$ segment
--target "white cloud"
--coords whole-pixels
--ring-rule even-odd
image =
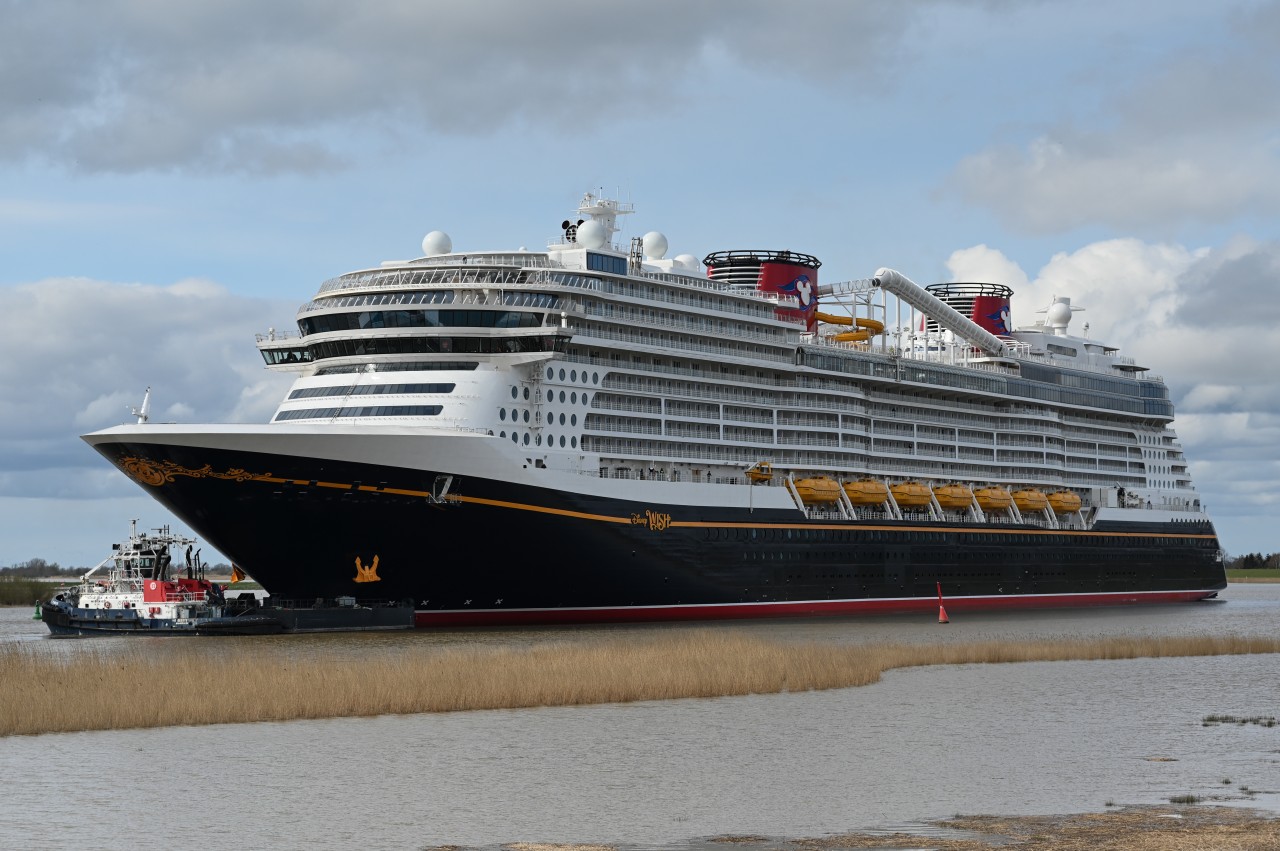
[[[946,264],[951,274],[951,280],[958,282],[981,282],[1002,284],[1013,288],[1016,292],[1026,286],[1027,280],[1026,275],[1018,264],[1008,258],[1001,252],[984,244],[954,251],[948,259]]]
[[[1235,221],[1250,214],[1274,215],[1280,211],[1280,124],[1271,92],[1280,88],[1280,64],[1275,63],[1275,43],[1280,34],[1280,4],[1255,6],[1247,15],[1226,17],[1229,50],[1212,38],[1159,54],[1142,72],[1109,83],[1118,83],[1091,113],[1075,121],[1060,115],[1042,124],[1031,141],[997,139],[992,145],[961,160],[950,184],[965,201],[992,209],[1011,228],[1033,232],[1052,232],[1101,223],[1128,230],[1149,228],[1152,224]]]
[[[87,5],[9,3],[0,35],[0,158],[42,157],[92,171],[130,172],[171,168],[258,173],[319,171],[341,166],[345,154],[324,137],[328,131],[380,135],[393,126],[419,144],[422,129],[451,134],[482,133],[515,123],[588,127],[630,115],[662,112],[673,99],[691,103],[718,61],[828,85],[854,74],[890,79],[889,70],[903,59],[896,47],[927,5],[820,2],[781,5],[763,0],[695,3],[654,0],[641,9],[563,0],[440,5],[377,0],[335,6],[295,0],[158,5],[148,0],[103,0]]]
[[[130,421],[130,408],[140,405],[146,388],[151,386],[153,410],[169,418],[190,421],[267,421],[282,395],[289,378],[267,372],[254,346],[252,333],[270,323],[284,325],[293,314],[295,305],[230,295],[212,282],[187,280],[168,286],[110,283],[79,278],[62,278],[0,289],[0,337],[12,342],[0,364],[0,391],[8,402],[0,411],[0,468],[12,488],[18,484],[11,476],[22,471],[46,471],[20,484],[34,493],[77,492],[80,486],[65,488],[66,472],[96,465],[96,455],[77,438],[80,433]]]

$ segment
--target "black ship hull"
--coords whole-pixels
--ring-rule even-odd
[[[1050,529],[1030,524],[812,519],[792,508],[673,504],[644,498],[643,482],[634,497],[543,487],[453,470],[372,464],[326,458],[147,442],[140,436],[94,443],[101,452],[210,543],[265,586],[283,606],[346,596],[415,602],[417,626],[630,620],[706,619],[935,610],[940,586],[948,610],[1187,601],[1211,597],[1227,586],[1214,529],[1202,516],[1183,522],[1097,522],[1088,530]]]

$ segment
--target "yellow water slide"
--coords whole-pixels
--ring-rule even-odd
[[[884,329],[884,323],[875,319],[827,314],[819,311],[815,314],[818,321],[834,325],[855,326],[860,330],[842,332],[831,336],[831,339],[837,342],[860,342],[869,340],[872,336],[882,333]]]

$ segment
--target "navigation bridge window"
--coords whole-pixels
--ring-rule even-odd
[[[267,365],[274,365],[290,363],[308,363],[312,361],[311,351],[306,347],[295,347],[293,348],[276,348],[262,350],[262,355]]]
[[[539,312],[482,310],[425,309],[413,310],[366,311],[312,316],[299,320],[299,328],[304,336],[319,333],[370,329],[397,328],[473,327],[498,328],[526,328],[543,326],[546,314]]]

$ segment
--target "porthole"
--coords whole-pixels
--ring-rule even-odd
[[[589,400],[588,395],[584,392],[582,395],[582,402],[584,406],[589,405]]]
[[[523,419],[527,424],[530,420],[530,413],[527,409],[523,413]]]
[[[562,367],[559,371],[559,379],[562,381],[566,380],[565,379],[565,371]]]
[[[537,446],[541,446],[542,442],[542,437],[543,436],[539,435],[535,438],[535,445]]]
[[[577,404],[577,393],[573,392],[570,396],[571,404]]]
[[[576,370],[573,370],[570,375],[570,380],[575,383],[578,379]]]
[[[576,436],[570,439],[570,443],[572,448],[577,448],[578,440]]]
[[[563,404],[566,400],[566,393],[562,389],[559,393],[559,401]]]
[[[552,380],[554,376],[554,372],[550,367],[546,371],[546,376],[547,380]]]
[[[511,395],[513,399],[518,399],[518,391],[517,387],[513,386],[511,388]]]
[[[505,407],[504,409],[500,409],[500,420],[505,422],[507,416]]]
[[[501,431],[503,432],[500,432],[500,438],[505,439],[507,435],[505,431]]]
[[[523,398],[527,401],[530,397],[530,391],[528,387],[524,387],[523,390]]]
[[[564,448],[566,444],[566,440],[564,435],[559,436],[559,444],[561,448]]]
[[[530,436],[527,432],[523,436],[523,444],[527,446],[530,442]]]
[[[516,432],[512,432],[511,437],[513,441],[513,443],[518,443],[518,435]]]
[[[576,427],[577,421],[576,413],[570,416],[571,425]]]
[[[559,414],[559,422],[562,426],[565,424],[566,420],[565,414],[563,412]]]
[[[599,384],[599,378],[597,372],[592,372],[592,384]]]

